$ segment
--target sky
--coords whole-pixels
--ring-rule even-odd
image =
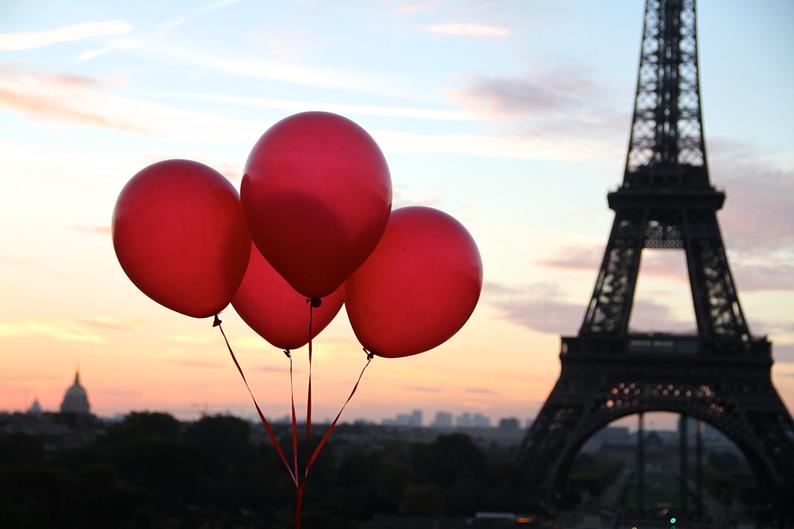
[[[603,2],[580,0],[436,0],[310,1],[43,2],[14,0],[0,4],[0,395],[0,410],[27,409],[36,397],[46,411],[57,409],[78,365],[95,414],[107,416],[134,410],[165,410],[185,419],[219,411],[253,416],[251,403],[212,322],[179,315],[151,301],[128,280],[115,258],[110,236],[110,219],[117,195],[129,178],[153,161],[188,157],[214,167],[238,187],[246,157],[259,136],[279,119],[304,110],[327,110],[353,119],[377,140],[390,166],[396,207],[417,203],[443,209],[465,224],[482,253],[485,286],[480,302],[466,326],[444,345],[415,357],[374,360],[344,417],[376,420],[419,407],[429,419],[438,410],[527,418],[535,415],[559,375],[559,335],[577,333],[613,219],[605,197],[622,179],[638,63],[643,4],[640,0]],[[794,65],[793,4],[787,0],[701,0],[698,13],[701,86],[708,161],[713,184],[728,194],[719,218],[740,299],[754,335],[767,335],[774,343],[773,381],[790,411],[794,405]],[[683,253],[645,250],[631,328],[677,332],[695,328]],[[315,418],[332,416],[347,395],[365,359],[343,312],[315,341],[314,388]],[[223,314],[224,326],[267,416],[288,414],[289,381],[285,356],[250,331],[230,307]],[[305,403],[306,354],[295,353],[299,408]]]

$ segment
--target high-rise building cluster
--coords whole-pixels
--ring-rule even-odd
[[[427,426],[437,429],[450,429],[489,428],[493,427],[491,418],[479,412],[463,412],[456,416],[452,412],[440,410],[436,412],[434,419]],[[423,426],[423,411],[414,409],[411,413],[401,413],[392,418],[386,418],[381,421],[383,426],[398,426],[419,427]],[[498,420],[497,427],[501,430],[509,431],[522,429],[521,421],[515,417],[505,417]],[[526,423],[531,425],[531,419]]]

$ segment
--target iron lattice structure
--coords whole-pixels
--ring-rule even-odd
[[[794,423],[771,382],[771,344],[766,338],[752,337],[741,308],[716,216],[726,196],[710,184],[701,115],[696,29],[695,0],[646,0],[641,52],[630,139],[622,185],[608,196],[609,207],[615,211],[615,219],[589,305],[577,337],[562,337],[560,377],[525,438],[519,454],[519,464],[526,489],[553,509],[573,460],[584,442],[602,427],[623,416],[650,411],[671,411],[700,419],[724,432],[744,453],[766,492],[778,492],[794,471]],[[628,326],[643,247],[685,251],[698,334],[631,333]]]

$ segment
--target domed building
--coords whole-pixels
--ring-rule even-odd
[[[41,405],[37,397],[36,397],[34,401],[28,411],[27,410],[28,415],[37,416],[41,416],[42,414],[42,410]]]
[[[66,391],[60,410],[62,414],[73,414],[86,415],[90,414],[90,407],[86,391],[80,383],[79,370],[75,374],[74,382]]]

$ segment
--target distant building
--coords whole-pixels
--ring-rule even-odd
[[[432,424],[433,428],[451,428],[453,424],[453,416],[450,412],[438,411]]]
[[[512,417],[500,418],[498,425],[499,429],[504,430],[516,430],[520,429],[520,423],[518,418]]]
[[[464,428],[468,428],[472,426],[472,421],[471,414],[467,412],[464,412],[456,418],[456,426]]]
[[[30,415],[36,416],[40,416],[42,413],[42,409],[39,401],[38,398],[36,398],[27,412]]]
[[[472,418],[472,422],[471,426],[478,428],[490,428],[491,424],[490,418],[484,415],[479,413],[475,413]]]
[[[90,407],[86,391],[80,383],[79,370],[75,374],[74,383],[66,391],[60,410],[62,414],[69,414],[86,415],[90,414]]]
[[[394,419],[383,419],[381,424],[388,426],[397,426],[420,427],[422,426],[422,410],[414,410],[409,414],[398,414]]]

